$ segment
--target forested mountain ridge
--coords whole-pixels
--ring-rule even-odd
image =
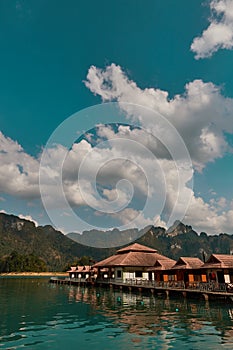
[[[231,254],[233,253],[233,235],[222,233],[210,236],[203,232],[199,234],[189,225],[186,225],[178,221],[177,221],[167,230],[161,227],[148,226],[142,230],[133,229],[122,231],[121,232],[116,229],[104,232],[102,231],[87,231],[82,235],[75,233],[68,234],[67,236],[80,243],[83,242],[97,242],[99,247],[100,245],[106,246],[106,242],[111,242],[111,236],[113,233],[113,242],[117,243],[117,232],[119,232],[119,242],[124,234],[124,240],[128,239],[128,244],[132,243],[133,241],[155,248],[162,254],[176,260],[181,256],[187,256],[198,257],[202,259],[207,259],[212,253]]]
[[[42,260],[46,265],[48,271],[62,271],[68,264],[77,260],[83,256],[87,256],[91,257],[95,260],[97,260],[105,257],[112,253],[112,250],[106,249],[100,249],[84,246],[73,241],[60,232],[56,230],[51,226],[43,226],[36,227],[33,222],[17,217],[17,216],[0,213],[0,259],[2,260],[10,256],[14,252],[26,256],[32,255]]]
[[[71,235],[73,239],[80,234],[65,235],[55,229],[51,226],[42,226],[36,227],[33,222],[23,219],[18,218],[17,216],[0,213],[0,263],[11,263],[11,265],[20,270],[17,260],[20,260],[24,269],[32,269],[34,265],[36,270],[41,269],[52,271],[62,271],[70,264],[74,263],[84,257],[90,258],[90,263],[101,260],[115,253],[119,247],[107,248],[97,248],[84,245],[76,242],[67,237]],[[163,228],[151,226],[140,231],[136,229],[123,231],[125,236],[129,235],[128,244],[134,241],[157,249],[160,253],[176,260],[182,256],[187,256],[198,257],[203,260],[208,258],[213,253],[232,254],[233,250],[233,235],[222,233],[218,235],[210,236],[203,232],[199,234],[193,230],[191,226],[185,225],[180,222],[176,222],[168,231]],[[101,238],[106,245],[106,240],[110,236],[112,231],[102,232],[98,230],[98,244],[101,244]],[[118,230],[114,229],[114,239],[116,240]],[[89,232],[88,235],[93,234],[92,240],[94,240],[94,232]],[[122,231],[119,235],[122,236]]]

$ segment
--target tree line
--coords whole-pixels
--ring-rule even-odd
[[[16,251],[14,251],[8,256],[6,256],[0,259],[0,272],[2,273],[17,272],[43,272],[47,271],[47,266],[46,264],[42,259],[37,256],[33,254],[20,254]]]

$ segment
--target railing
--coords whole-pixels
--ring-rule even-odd
[[[125,282],[125,284],[135,285],[150,286],[156,288],[171,288],[184,289],[185,287],[185,285],[183,281],[166,281],[168,282],[160,281],[155,281],[143,279],[126,279]]]
[[[83,278],[72,278],[68,277],[67,279],[66,277],[66,281],[79,282],[77,283],[83,282],[87,279]]]
[[[153,285],[153,283],[152,285],[153,281],[141,278],[137,278],[135,279],[126,279],[125,282],[126,284],[135,285],[151,286]]]
[[[200,286],[201,282],[188,282],[187,284],[186,282],[186,287],[187,289],[196,290],[200,290]]]
[[[225,292],[230,291],[228,285],[229,284],[224,283],[208,282],[209,283],[200,282],[200,291],[210,291],[221,292]]]
[[[205,282],[200,282],[196,281],[192,282],[176,281],[157,281],[140,278],[133,278],[135,279],[128,278],[124,280],[120,280],[114,279],[106,278],[104,279],[97,279],[97,282],[120,285],[124,284],[130,286],[142,286],[155,288],[162,289],[175,289],[179,290],[180,289],[185,290],[205,292],[229,292],[233,293],[233,284],[229,283]]]
[[[185,289],[185,283],[182,281],[168,281],[164,282],[155,282],[157,287],[170,288],[181,289]]]

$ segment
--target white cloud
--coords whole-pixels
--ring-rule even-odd
[[[210,7],[212,14],[210,20],[210,24],[206,30],[204,30],[200,37],[196,37],[193,41],[191,46],[191,50],[196,53],[195,58],[197,59],[204,58],[212,56],[212,54],[220,49],[233,49],[233,4],[232,0],[212,0],[210,3]]]
[[[222,97],[220,89],[213,84],[197,80],[186,85],[183,94],[168,98],[168,92],[153,88],[141,89],[133,82],[128,79],[120,67],[113,64],[104,70],[91,67],[88,74],[86,84],[92,92],[100,95],[104,101],[116,100],[127,115],[129,124],[141,125],[141,129],[124,125],[115,126],[97,125],[95,136],[90,133],[88,139],[75,144],[70,149],[58,144],[45,150],[43,168],[43,192],[50,202],[51,208],[59,208],[61,196],[57,189],[62,184],[62,194],[73,207],[89,205],[94,210],[111,215],[124,225],[141,226],[153,224],[164,226],[175,206],[174,219],[179,218],[184,214],[190,198],[191,203],[185,217],[186,222],[210,233],[233,230],[232,209],[223,197],[206,203],[201,197],[196,197],[189,183],[192,177],[192,172],[181,151],[177,150],[175,162],[172,157],[172,151],[177,149],[177,138],[181,135],[187,147],[196,170],[201,171],[207,164],[224,155],[229,147],[224,137],[224,132],[233,133],[233,125],[232,121],[233,99]],[[26,153],[18,143],[0,133],[0,191],[22,198],[40,198],[38,178],[40,155],[36,158]],[[63,216],[70,216],[71,212],[61,207]],[[150,200],[146,211],[142,210],[146,199]],[[166,117],[159,119],[153,111],[157,111]],[[141,108],[137,105],[145,106],[150,109]],[[97,141],[101,141],[101,146],[96,145]]]
[[[187,224],[191,224],[198,232],[204,231],[210,234],[216,234],[224,232],[229,233],[233,232],[233,209],[225,210],[221,210],[224,209],[221,205],[225,205],[227,199],[221,198],[217,204],[212,202],[210,204],[205,202],[201,197],[197,197],[197,198],[193,196],[191,203],[184,219]]]
[[[99,126],[98,135],[107,139],[118,138],[124,138],[136,140],[152,151],[152,153],[159,164],[165,177],[166,189],[166,200],[164,214],[171,212],[177,200],[178,192],[182,192],[181,200],[176,207],[176,215],[184,214],[185,202],[191,198],[190,205],[185,216],[186,222],[193,225],[198,230],[206,230],[209,234],[224,231],[231,232],[233,228],[233,220],[229,219],[232,213],[231,209],[227,211],[225,198],[207,203],[200,197],[195,197],[193,190],[187,185],[190,180],[190,172],[185,166],[182,174],[183,180],[177,174],[177,170],[173,161],[167,156],[167,152],[158,140],[153,137],[146,137],[146,131],[158,136],[158,129],[164,137],[165,147],[168,137],[175,144],[174,134],[169,133],[152,114],[138,112],[138,105],[146,106],[164,115],[170,123],[174,125],[185,142],[196,170],[201,171],[207,164],[224,155],[230,149],[224,136],[225,132],[233,133],[232,115],[233,111],[233,100],[222,95],[220,89],[211,82],[205,83],[201,80],[196,80],[187,84],[183,95],[177,95],[168,100],[168,92],[153,88],[141,90],[134,82],[129,80],[120,67],[113,64],[104,70],[99,69],[93,66],[89,69],[86,85],[93,93],[101,96],[104,101],[117,101],[123,110],[127,113],[129,124],[138,121],[144,130],[132,129],[126,126],[119,127],[117,132],[108,126]],[[134,209],[128,208],[117,214],[119,219],[124,223],[131,219],[138,212]],[[140,163],[145,170],[146,164],[142,155]],[[178,190],[178,184],[181,180],[182,185]],[[147,167],[149,174],[152,170]],[[123,102],[131,103],[129,105]]]
[[[16,142],[5,136],[0,132],[0,161],[1,165],[0,170],[0,192],[5,193],[23,198],[34,198],[39,196],[38,175],[39,168],[39,164],[38,160],[27,154],[20,145]]]
[[[112,217],[117,218],[124,225],[129,228],[136,228],[134,227],[143,228],[152,225],[166,228],[166,223],[163,221],[161,219],[158,215],[152,218],[145,218],[143,212],[137,210],[132,208],[125,208],[125,209],[118,213],[112,215]]]
[[[17,216],[21,219],[24,219],[30,221],[34,223],[37,228],[38,226],[38,222],[31,217],[31,215],[26,215],[20,214]]]
[[[38,227],[38,223],[37,221],[33,219],[31,215],[29,215],[17,214],[19,215],[15,214],[13,215],[17,215],[20,219],[24,219],[30,221],[34,223],[36,227]],[[0,210],[0,213],[11,215],[13,214],[8,213],[4,210]]]
[[[64,166],[64,189],[68,200],[75,206],[82,206],[87,204],[81,194],[77,183],[77,179],[74,175],[84,157],[89,154],[89,161],[84,175],[86,182],[82,184],[82,193],[88,196],[88,200],[96,205],[99,210],[104,210],[109,206],[112,201],[118,199],[120,207],[128,202],[127,192],[124,186],[119,188],[114,188],[114,184],[116,185],[116,180],[122,179],[126,179],[137,188],[141,190],[141,196],[148,196],[144,180],[140,180],[138,171],[133,163],[128,163],[124,166],[125,160],[119,160],[102,169],[101,175],[98,181],[103,185],[107,183],[113,187],[107,188],[103,188],[103,195],[106,202],[101,202],[96,196],[93,185],[89,180],[92,172],[95,172],[96,164],[105,163],[110,159],[121,156],[128,158],[134,152],[132,147],[129,152],[125,147],[119,148],[114,147],[103,149],[94,148],[86,141],[74,145],[70,151],[59,145],[56,147],[48,150],[50,159],[47,169],[47,190],[51,197],[51,204],[56,205],[56,195],[57,187],[50,184],[52,180],[59,178],[58,169],[56,165],[60,156],[66,151],[67,157]],[[225,198],[221,197],[210,201],[210,203],[205,203],[201,197],[195,197],[191,189],[185,186],[182,188],[183,194],[183,198],[187,198],[191,196],[192,199],[184,221],[192,225],[199,231],[203,230],[209,233],[226,232],[233,230],[233,209],[227,210],[228,205]],[[128,207],[110,215],[124,225],[131,227],[137,226],[141,228],[147,225],[166,226],[166,224],[156,212],[156,205],[151,212],[156,215],[145,216],[143,211]],[[175,165],[169,159],[161,158],[158,161],[166,179],[167,198],[165,212],[171,210],[177,197],[177,190],[178,182]],[[4,137],[4,141],[9,140],[9,148],[5,142],[5,150],[11,159],[11,168],[15,170],[15,163],[19,162],[18,150],[23,153],[23,158],[29,159],[34,167],[34,162],[39,162],[23,152],[21,147],[17,143]],[[135,150],[134,157],[147,174],[152,174],[157,182],[157,186],[162,186],[161,179],[153,166],[153,154],[150,154],[152,158],[147,159],[143,153],[141,154]],[[135,137],[135,130],[131,130],[125,129],[120,126],[117,131],[109,133],[108,137],[117,139],[127,131],[127,135],[128,139]],[[25,184],[21,179],[17,180],[18,185],[23,187],[17,187],[17,191],[14,193],[15,186],[9,186],[11,195],[17,195],[21,194],[23,198],[31,194],[27,190],[24,194]],[[138,142],[144,142],[145,134],[139,130],[137,132]],[[35,222],[31,216],[20,214],[19,217]],[[189,173],[184,170],[184,178],[183,182],[187,183],[189,179]],[[8,172],[8,182],[15,176],[14,172]],[[37,186],[37,179],[32,187],[34,195],[34,186]],[[183,209],[183,203],[180,203],[180,208],[181,214]],[[109,131],[109,127],[106,128],[105,138]],[[157,200],[161,201],[161,196],[157,196]],[[63,212],[65,216],[69,216],[69,213]],[[179,205],[176,212],[179,216]],[[20,177],[22,173],[15,173]],[[103,126],[101,131],[104,136]],[[30,177],[30,171],[27,175]],[[155,186],[155,193],[157,189]]]
[[[155,135],[161,134],[166,145],[167,140],[172,141],[174,147],[177,135],[168,133],[167,125],[163,125],[157,120],[155,115],[150,114],[146,115],[145,110],[143,116],[141,110],[138,111],[138,105],[144,106],[162,114],[171,123],[172,123],[182,137],[189,152],[194,165],[197,170],[202,170],[206,164],[222,156],[228,148],[224,135],[225,131],[232,133],[233,131],[232,114],[233,110],[233,100],[222,95],[220,89],[211,82],[205,83],[201,80],[195,80],[186,85],[183,94],[174,96],[173,99],[168,99],[168,92],[152,88],[140,89],[135,82],[129,80],[120,67],[112,64],[104,70],[99,69],[93,66],[89,70],[87,77],[86,85],[94,94],[98,94],[102,97],[103,101],[118,101],[123,109],[129,114],[129,121],[138,121],[145,130]],[[154,142],[152,147],[157,147],[156,155],[159,157],[165,158],[164,150],[159,143]],[[132,105],[123,105],[122,102],[128,102]],[[108,134],[112,132],[108,128]],[[100,135],[104,135],[102,130]]]

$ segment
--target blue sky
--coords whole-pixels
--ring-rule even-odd
[[[193,163],[194,177],[193,192],[187,190],[188,174],[184,181],[184,193],[181,201],[192,200],[188,214],[182,218],[184,208],[177,212],[178,217],[198,231],[204,230],[208,233],[233,232],[233,188],[232,184],[233,166],[232,148],[233,104],[233,73],[232,69],[233,53],[233,26],[232,5],[230,1],[166,0],[89,1],[16,1],[0,1],[0,104],[2,171],[0,178],[1,210],[23,216],[30,216],[40,224],[49,223],[51,219],[43,207],[38,189],[37,169],[42,150],[54,130],[70,116],[85,108],[104,102],[123,102],[136,103],[158,110],[175,126],[186,144]],[[103,206],[92,208],[73,196],[76,186],[68,179],[67,198],[77,216],[95,227],[109,227],[127,225],[138,226],[151,223],[164,224],[175,198],[167,199],[163,213],[155,213],[154,217],[140,217],[135,222],[131,220],[145,200],[146,194],[141,195],[136,191],[134,204],[114,217],[103,213]],[[116,172],[114,166],[99,177],[99,190],[107,201],[111,201],[117,181],[124,177],[124,173],[118,174],[114,181],[110,180]],[[71,230],[80,231],[84,228],[71,218],[64,208],[57,208],[56,219],[52,218],[52,224],[66,232]],[[172,170],[161,157],[159,163],[165,173],[167,188],[173,187]],[[107,127],[94,130],[93,135],[107,141],[112,129]],[[88,124],[85,115],[80,115],[77,132],[85,130]],[[211,102],[202,101],[198,110],[193,95],[204,96]],[[119,195],[130,197],[129,188],[125,185]],[[149,122],[143,121],[141,126],[149,131],[153,129]],[[140,142],[141,135],[130,135],[128,139]],[[153,89],[158,106],[148,93],[149,88]],[[106,86],[100,83],[103,76],[110,92],[106,98]],[[97,113],[94,118],[96,124],[102,123]],[[178,117],[181,110],[185,111],[181,122]],[[113,137],[122,136],[122,130],[118,130]],[[78,159],[81,152],[79,148],[74,152]],[[133,81],[141,92],[130,86]],[[164,101],[161,91],[168,93]],[[100,153],[94,153],[97,162]],[[87,192],[94,189],[84,186]],[[156,201],[163,201],[158,194]],[[127,121],[132,124],[132,115]],[[113,90],[116,85],[119,92]]]

